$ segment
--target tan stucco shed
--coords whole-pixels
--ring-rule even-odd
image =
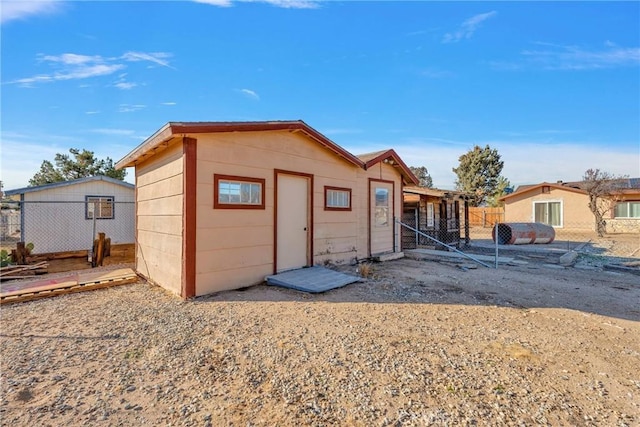
[[[417,184],[417,179],[394,151],[389,150],[359,157],[353,155],[302,121],[271,121],[267,122],[206,122],[168,123],[117,163],[116,168],[135,167],[136,187],[136,270],[149,280],[185,298],[258,284],[268,275],[283,271],[328,262],[347,262],[384,253],[400,252],[399,230],[393,219],[402,214],[402,189],[404,184]]]

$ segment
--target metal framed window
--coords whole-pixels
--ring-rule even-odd
[[[534,222],[542,223],[554,227],[563,228],[563,206],[561,201],[537,201],[533,203],[533,214]]]
[[[614,218],[619,218],[640,219],[640,201],[631,201],[627,202],[620,202],[616,204],[614,212]]]
[[[265,209],[265,179],[214,174],[214,209]]]
[[[114,219],[114,196],[85,196],[85,219],[92,219],[95,217],[97,219]]]
[[[325,186],[325,205],[324,209],[328,211],[352,211],[351,200],[352,190],[348,188]]]

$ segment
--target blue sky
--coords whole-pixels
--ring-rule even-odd
[[[1,177],[7,189],[26,186],[43,161],[72,148],[85,148],[116,161],[169,121],[303,120],[354,154],[394,147],[409,166],[427,166],[437,188],[453,188],[458,157],[476,145],[496,147],[505,163],[503,173],[514,185],[559,180],[580,180],[585,170],[595,167],[618,175],[640,176],[640,2],[368,2],[256,1],[67,1],[1,2]]]

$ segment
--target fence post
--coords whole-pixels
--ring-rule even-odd
[[[499,241],[499,229],[498,224],[499,226],[499,221],[496,221],[494,225],[494,230],[495,250],[495,269],[498,269],[499,245],[498,243]]]
[[[88,262],[90,262],[93,264],[96,253],[95,255],[94,250],[94,244],[96,236],[96,215],[98,206],[98,202],[97,200],[93,202],[92,225],[92,230],[91,243],[89,247],[88,254],[89,254],[88,258]]]
[[[418,211],[419,213],[419,208],[420,204],[418,204],[418,208],[415,209],[414,213],[414,217],[415,221],[416,229],[419,229],[420,228],[419,223],[419,216]],[[416,248],[418,247],[419,243],[419,235],[417,231],[414,233],[415,235]]]
[[[464,210],[465,232],[465,247],[468,247],[470,242],[470,238],[469,234],[470,230],[469,221],[469,203],[467,199],[465,197],[464,204]]]

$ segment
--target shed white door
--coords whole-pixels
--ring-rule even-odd
[[[393,202],[394,198],[393,189],[393,182],[371,180],[370,184],[370,243],[371,255],[376,255],[384,253],[393,252],[394,234],[393,236],[394,224],[394,209]]]
[[[309,214],[309,179],[303,176],[279,173],[277,179],[277,196],[276,243],[277,247],[276,254],[276,272],[309,266],[309,237],[310,233]]]

